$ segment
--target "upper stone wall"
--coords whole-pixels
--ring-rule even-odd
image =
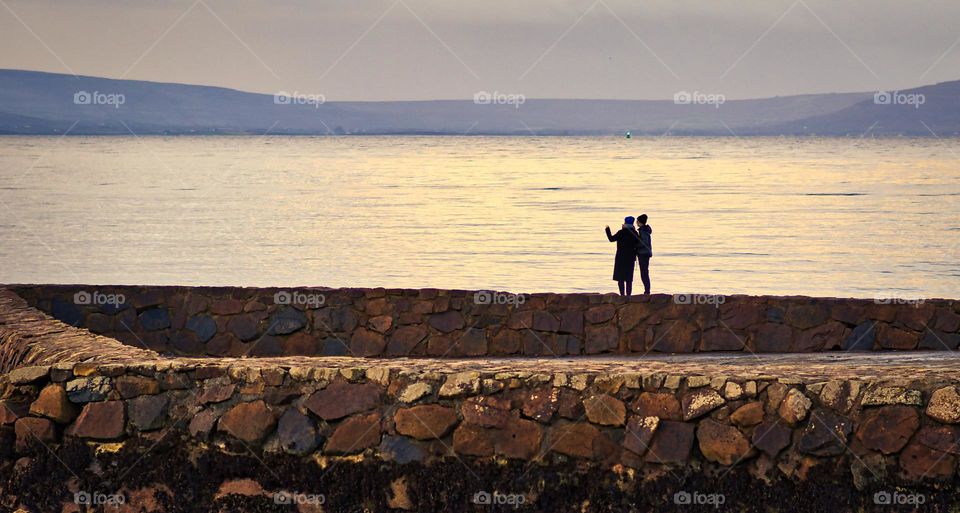
[[[164,353],[199,356],[283,356],[287,355],[364,356],[422,356],[445,357],[513,355],[540,356],[615,353],[738,351],[759,353],[843,350],[955,350],[960,343],[960,302],[952,300],[913,301],[759,296],[714,296],[668,295],[634,296],[630,301],[612,294],[515,294],[457,290],[193,287],[60,285],[24,285],[10,287],[36,307],[69,324],[140,347]]]

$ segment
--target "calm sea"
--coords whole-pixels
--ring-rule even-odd
[[[625,215],[648,214],[654,230],[652,272],[655,291],[884,297],[960,297],[960,139],[894,139],[471,137],[130,137],[0,137],[0,282],[431,287],[528,291],[610,291],[614,247],[603,234],[605,224],[617,229]]]

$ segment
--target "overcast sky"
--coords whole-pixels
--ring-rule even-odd
[[[960,78],[960,3],[956,0],[762,0],[663,0],[504,0],[482,1],[428,0],[0,0],[0,67],[108,77],[212,85],[269,93],[281,91],[322,94],[329,100],[470,99],[478,90],[522,94],[529,98],[669,99],[677,91],[715,92],[734,98],[904,88]]]

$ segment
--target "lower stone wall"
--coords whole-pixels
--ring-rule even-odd
[[[743,351],[752,353],[845,350],[955,350],[960,344],[960,302],[954,300],[852,299],[793,297],[694,295],[637,296],[629,300],[610,294],[518,294],[484,291],[405,289],[247,288],[24,285],[12,288],[32,305],[71,325],[82,327],[133,346],[181,355],[244,356],[314,355],[337,356],[425,356],[444,357],[516,355],[545,356],[615,353]]]
[[[703,375],[482,372],[437,373],[381,367],[296,367],[171,363],[163,364],[72,364],[20,368],[3,377],[0,387],[0,447],[6,477],[22,475],[51,454],[78,457],[85,466],[58,470],[64,482],[47,482],[45,496],[39,500],[24,492],[33,484],[11,477],[0,485],[0,497],[30,511],[70,511],[78,493],[120,496],[152,511],[203,511],[228,495],[283,501],[283,492],[339,501],[343,511],[360,511],[359,496],[381,509],[421,510],[421,504],[438,505],[430,490],[410,487],[437,468],[445,469],[442,480],[469,481],[477,500],[521,501],[531,508],[564,501],[552,484],[530,480],[492,482],[477,473],[512,468],[503,476],[552,475],[568,480],[592,473],[616,474],[625,487],[608,496],[640,501],[632,492],[656,484],[660,493],[642,500],[677,505],[690,498],[725,495],[703,477],[737,475],[739,492],[721,500],[754,502],[761,490],[786,480],[792,489],[823,477],[866,504],[877,494],[921,490],[925,501],[956,495],[957,456],[960,452],[960,392],[956,382],[914,380],[898,384],[837,380],[816,383],[766,376],[745,380]],[[146,458],[150,465],[183,465],[163,453],[149,454],[151,446],[165,440],[166,451],[205,455],[192,463],[196,479],[215,480],[190,508],[176,509],[163,504],[184,500],[181,482],[154,469],[140,468],[133,454]],[[379,488],[363,490],[330,488],[320,480],[303,482],[286,468],[308,468],[317,477],[342,464],[367,466],[392,477]],[[101,456],[123,454],[128,472],[156,475],[157,482],[100,481],[114,471],[100,466]],[[203,466],[241,455],[253,467],[211,476]],[[442,502],[465,500],[464,508],[481,506],[471,497],[445,497]],[[699,475],[701,489],[690,489],[681,476]],[[288,479],[308,488],[291,490],[283,485]],[[263,465],[265,457],[281,466]]]

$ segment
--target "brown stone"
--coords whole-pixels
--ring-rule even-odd
[[[443,333],[448,333],[464,328],[464,319],[460,312],[451,310],[441,313],[431,315],[429,321],[430,326]]]
[[[693,353],[700,338],[700,331],[698,326],[691,322],[684,320],[675,320],[665,322],[655,328],[653,342],[651,346],[651,351],[675,353]]]
[[[440,439],[448,434],[458,420],[456,409],[435,404],[426,404],[397,410],[394,417],[396,429],[398,433],[421,440]]]
[[[104,401],[102,402],[91,402],[86,404],[80,414],[71,426],[66,430],[66,434],[72,436],[102,440],[111,440],[120,438],[124,433],[126,418],[124,403],[120,401]]]
[[[740,299],[730,299],[720,306],[720,326],[735,330],[743,329],[763,321],[765,306]]]
[[[914,442],[918,443],[941,452],[948,453],[955,455],[960,455],[960,428],[953,426],[923,426],[917,433]]]
[[[604,323],[612,319],[616,312],[616,308],[612,305],[608,304],[604,304],[589,308],[586,312],[584,316],[587,322],[591,324],[599,324]]]
[[[149,431],[158,429],[162,427],[166,418],[169,406],[169,398],[164,395],[147,395],[135,398],[128,401],[128,409],[130,420],[130,424],[140,431]]]
[[[643,460],[653,463],[672,463],[687,464],[694,440],[694,424],[685,422],[661,421],[645,456]]]
[[[916,303],[915,305],[898,308],[897,314],[895,318],[895,322],[915,331],[922,331],[927,329],[935,313],[935,306],[930,303]]]
[[[958,314],[945,307],[937,309],[936,317],[932,327],[939,331],[949,333],[955,333],[960,331],[960,314]]]
[[[920,333],[908,331],[885,324],[881,324],[877,333],[877,340],[880,346],[885,349],[908,350],[915,349],[919,343]]]
[[[41,391],[37,399],[30,406],[30,414],[48,418],[59,424],[68,424],[74,420],[78,414],[78,410],[76,406],[69,401],[65,390],[61,384],[50,384]]]
[[[708,388],[706,389],[698,389],[688,393],[683,396],[681,404],[682,404],[683,420],[687,421],[698,418],[725,404],[725,400],[713,389]]]
[[[652,309],[648,303],[629,303],[620,309],[619,314],[619,320],[621,329],[625,332],[631,331],[639,326],[652,313]]]
[[[559,330],[561,333],[582,334],[584,333],[584,320],[582,311],[571,309],[562,311],[560,319],[560,326]]]
[[[218,414],[212,410],[203,410],[194,415],[188,426],[189,433],[194,437],[204,439],[208,438],[218,418]]]
[[[473,424],[484,427],[491,427],[504,428],[507,424],[511,416],[510,414],[511,402],[510,400],[493,396],[481,396],[466,398],[461,407],[461,412],[465,423]]]
[[[533,389],[523,395],[521,400],[522,404],[522,412],[524,416],[535,420],[542,423],[548,423],[558,409],[560,393],[559,389],[547,386]]]
[[[726,327],[716,327],[704,331],[701,344],[701,351],[739,351],[743,350],[745,346],[745,339]]]
[[[817,352],[842,347],[844,341],[850,333],[850,329],[841,323],[836,321],[832,321],[827,323],[810,328],[799,333],[794,341],[793,351],[798,352]]]
[[[618,347],[619,341],[619,335],[616,326],[589,326],[586,328],[585,343],[585,354],[596,354],[615,351]]]
[[[905,472],[907,478],[912,480],[931,479],[952,479],[955,474],[956,459],[953,455],[936,450],[919,443],[914,442],[909,444],[902,452],[899,459],[900,466]]]
[[[852,429],[852,422],[848,419],[826,409],[816,409],[810,416],[810,420],[801,433],[797,446],[798,451],[817,456],[836,456],[844,453],[847,448],[847,441]]]
[[[227,333],[231,334],[241,341],[246,342],[256,339],[260,334],[260,323],[267,317],[265,312],[258,312],[234,316],[229,319],[226,324],[225,329]],[[207,343],[208,347],[216,338]]]
[[[483,356],[487,354],[487,343],[485,331],[479,328],[469,328],[462,333],[457,339],[455,343],[455,353],[459,356]]]
[[[626,409],[623,402],[609,395],[603,394],[588,397],[584,402],[584,406],[587,418],[592,422],[596,424],[611,426],[620,426],[624,425],[626,413]]]
[[[324,420],[336,420],[352,414],[372,409],[380,403],[380,391],[378,387],[370,383],[354,384],[339,381],[330,384],[325,388],[312,394],[305,402],[304,406],[313,413]]]
[[[730,417],[730,421],[735,425],[743,427],[756,425],[762,422],[764,417],[764,408],[762,402],[757,401],[748,403],[742,406],[733,412]]]
[[[386,342],[384,336],[380,333],[362,328],[358,328],[353,334],[350,341],[350,353],[354,356],[377,356],[383,353],[386,347]]]
[[[588,423],[564,423],[551,428],[547,446],[551,451],[579,458],[590,459],[594,457],[594,441],[601,435],[600,430]]]
[[[799,304],[792,304],[787,309],[784,318],[784,322],[800,330],[806,330],[824,324],[830,317],[830,312],[826,305],[818,302],[813,303]]]
[[[277,420],[273,411],[261,400],[237,404],[223,415],[218,422],[218,430],[227,433],[240,440],[249,443],[255,443],[265,438],[275,427]]]
[[[347,454],[359,452],[365,449],[377,446],[381,440],[381,417],[379,412],[373,412],[368,414],[358,415],[346,419],[339,424],[325,445],[324,452],[334,454]]]
[[[373,330],[382,334],[387,332],[391,327],[393,323],[392,317],[388,315],[379,315],[368,320],[368,324]]]
[[[774,459],[778,454],[791,443],[792,430],[780,421],[771,421],[759,425],[755,428],[752,440],[754,446],[768,455]]]
[[[820,401],[826,406],[840,413],[847,413],[853,405],[860,391],[860,386],[857,382],[846,380],[831,380],[825,384],[820,394]]]
[[[800,391],[794,388],[789,390],[778,408],[778,412],[781,418],[790,425],[796,425],[805,418],[812,404],[810,400]]]
[[[631,408],[638,416],[643,417],[653,416],[665,420],[679,421],[682,420],[682,414],[680,402],[672,394],[666,393],[661,393],[643,392],[631,406]]]
[[[53,423],[48,419],[32,417],[24,417],[17,420],[14,425],[14,429],[17,448],[22,449],[26,448],[35,443],[39,443],[44,444],[56,442],[56,429]]]
[[[522,342],[522,338],[519,332],[509,329],[501,329],[492,339],[489,346],[490,355],[509,355],[519,353]]]
[[[512,416],[503,429],[486,428],[472,424],[463,423],[454,432],[453,438],[455,451],[460,454],[479,456],[488,456],[496,454],[515,459],[529,459],[537,453],[543,436],[541,428],[536,422]]]
[[[636,415],[632,415],[629,420],[626,427],[623,444],[623,447],[641,457],[646,452],[660,423],[660,418],[653,416],[644,417]]]
[[[568,419],[580,419],[585,414],[580,396],[573,390],[563,387],[560,391],[557,411],[559,416]]]
[[[919,416],[915,408],[910,406],[897,405],[868,410],[864,413],[856,433],[857,437],[866,448],[888,454],[896,453],[904,447],[919,427],[920,421]]]
[[[560,328],[560,321],[550,313],[542,310],[536,310],[533,315],[533,329],[538,331],[551,332],[557,332]]]
[[[776,352],[789,352],[793,344],[793,330],[787,325],[776,323],[765,323],[754,330],[752,336],[752,343],[755,352],[761,353]]]
[[[227,315],[238,314],[242,312],[244,306],[243,302],[237,299],[230,298],[226,299],[222,299],[214,302],[210,307],[210,312],[216,315]]]
[[[698,424],[696,434],[700,449],[706,459],[725,465],[732,465],[742,460],[750,455],[751,451],[750,443],[736,427],[722,424],[711,419],[705,419]]]
[[[960,394],[956,386],[948,386],[936,390],[932,394],[925,413],[930,417],[942,423],[951,424],[960,423]]]
[[[231,398],[235,391],[236,385],[232,383],[227,384],[212,384],[204,387],[203,392],[198,396],[197,401],[200,404],[220,403]]]
[[[409,354],[427,335],[427,329],[421,326],[404,326],[395,330],[391,336],[387,345],[386,354],[392,356],[401,356]]]
[[[118,376],[114,381],[114,385],[120,394],[122,398],[127,399],[143,395],[152,395],[160,393],[160,383],[154,379],[141,376],[129,375]]]

